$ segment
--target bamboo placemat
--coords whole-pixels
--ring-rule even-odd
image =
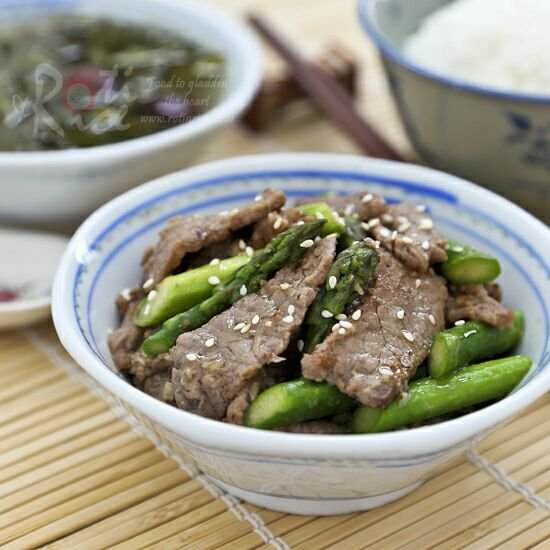
[[[370,512],[331,517],[305,517],[273,512],[243,503],[212,486],[205,477],[166,456],[133,427],[118,405],[90,390],[87,377],[63,352],[49,324],[23,332],[0,334],[0,547],[7,548],[97,549],[101,548],[214,549],[295,548],[299,549],[424,548],[550,548],[550,397],[544,398],[517,419],[495,432],[447,470],[405,498]],[[223,9],[238,14],[252,8],[261,10],[312,54],[334,39],[345,44],[359,59],[364,72],[360,105],[367,116],[387,137],[404,149],[408,147],[383,82],[376,57],[357,25],[355,0],[313,2],[241,0],[216,0]],[[295,150],[356,152],[352,144],[333,127],[314,115],[300,115],[279,121],[267,135],[255,136],[236,126],[217,135],[200,161],[247,153]],[[268,67],[278,64],[271,54],[265,53]]]

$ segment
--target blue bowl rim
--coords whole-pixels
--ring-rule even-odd
[[[388,58],[405,69],[429,80],[435,81],[445,86],[457,89],[464,92],[511,101],[550,104],[550,95],[522,92],[504,91],[494,88],[478,85],[462,79],[447,76],[437,71],[434,71],[412,61],[403,54],[400,49],[394,46],[379,29],[373,17],[374,4],[384,0],[359,0],[358,7],[360,21],[364,29],[381,52]]]

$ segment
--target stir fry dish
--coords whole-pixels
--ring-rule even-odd
[[[262,429],[304,433],[372,433],[414,427],[462,415],[505,397],[519,384],[531,367],[531,358],[513,354],[525,331],[524,313],[507,309],[502,303],[502,288],[495,282],[501,271],[498,259],[459,242],[447,240],[436,227],[425,206],[409,202],[393,205],[373,193],[318,197],[287,208],[283,192],[267,189],[250,204],[214,215],[179,216],[171,220],[142,258],[143,278],[138,287],[123,289],[116,301],[122,324],[109,335],[109,345],[116,368],[141,390],[173,406],[212,419]]]
[[[29,22],[0,27],[0,151],[54,150],[110,144],[151,134],[186,122],[214,107],[224,93],[225,79],[224,58],[217,52],[208,50],[177,33],[165,29],[68,14],[33,19]]]

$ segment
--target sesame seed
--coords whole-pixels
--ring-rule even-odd
[[[422,204],[418,204],[416,208],[418,212],[425,212],[427,210],[427,206]]]
[[[219,258],[215,258],[211,260],[210,263],[211,266],[216,266],[220,264],[220,260]]]
[[[380,219],[378,218],[373,218],[368,222],[367,227],[369,229],[371,229],[379,225],[380,225]]]
[[[238,244],[240,250],[245,250],[246,246],[246,243],[241,239]]]
[[[462,326],[464,325],[466,321],[464,320],[458,320],[453,324],[456,326]]]
[[[143,289],[146,290],[150,289],[154,284],[154,279],[152,278],[148,278],[143,285]]]
[[[287,310],[289,315],[293,315],[294,314],[296,309],[294,305],[293,306],[292,304],[288,306],[288,310]]]
[[[278,356],[271,358],[271,363],[280,363],[285,361],[287,360],[283,357]]]
[[[220,284],[220,278],[216,276],[211,276],[208,278],[208,282],[209,284],[214,286]]]
[[[273,224],[273,229],[278,230],[282,226],[283,220],[281,217],[277,217],[277,218]]]
[[[419,224],[418,224],[420,229],[424,230],[428,230],[433,229],[434,225],[433,221],[429,218],[424,218],[420,220]]]
[[[254,199],[255,202],[260,202],[258,201],[262,200],[262,195],[258,194],[260,195],[256,195]]]
[[[391,238],[392,241],[395,241],[396,240],[398,236],[398,232],[397,231],[393,231],[390,238]]]
[[[413,244],[413,239],[407,236],[406,236],[402,238],[402,242],[406,244]]]
[[[383,238],[387,238],[391,236],[391,232],[388,228],[384,227],[382,227],[379,232],[381,237]]]
[[[241,334],[245,334],[246,333],[250,330],[251,326],[249,324],[245,324],[243,328],[240,330]]]
[[[246,296],[248,291],[246,286],[243,284],[240,288],[240,295],[244,297],[245,296]]]
[[[205,342],[205,347],[209,348],[214,346],[215,344],[215,338],[211,337],[212,338],[208,338]]]
[[[351,317],[352,317],[352,319],[356,321],[360,319],[362,314],[362,311],[358,309],[359,310],[354,311]]]
[[[333,317],[333,315],[330,311],[325,309],[326,310],[322,310],[321,315],[323,318],[328,319]]]
[[[259,315],[257,314],[255,314],[251,321],[252,325],[257,325],[259,323],[260,319]]]
[[[267,320],[265,323],[266,328],[267,327],[271,327],[272,326],[272,322],[271,320]]]
[[[421,284],[422,284],[420,279],[416,279],[415,282],[415,286],[417,289],[420,288]]]
[[[300,338],[297,342],[297,347],[299,352],[303,351],[304,347],[304,341],[301,339]]]
[[[398,308],[396,315],[398,319],[404,319],[405,315],[405,310],[401,308],[399,310]]]
[[[463,247],[458,245],[454,245],[454,246],[449,247],[449,250],[459,253],[464,251],[464,249]]]
[[[428,317],[429,320],[432,325],[435,326],[436,324],[436,320],[434,316],[432,315],[434,314],[430,314]]]
[[[339,328],[338,330],[338,334],[341,335],[346,335],[347,333],[345,329],[343,328]]]
[[[234,208],[230,211],[230,215],[236,215],[239,211],[239,209],[238,208]]]
[[[400,232],[404,232],[408,230],[411,226],[410,222],[407,221],[399,225],[398,230]]]
[[[336,286],[338,281],[335,275],[329,277],[328,285],[330,289],[334,289]]]
[[[158,293],[156,290],[151,290],[148,295],[147,298],[148,301],[151,301],[155,299]]]
[[[399,225],[400,224],[409,223],[409,219],[406,217],[401,215],[396,218]]]
[[[294,225],[300,226],[305,224],[305,221],[304,220],[300,220]]]
[[[308,239],[300,243],[300,247],[305,248],[310,248],[314,245],[314,241],[312,239]]]
[[[190,361],[194,361],[198,358],[196,354],[192,353],[188,353],[186,356],[186,358]]]
[[[350,204],[346,206],[344,211],[346,215],[350,215],[353,214],[354,210],[355,210],[355,206],[352,204]]]
[[[317,243],[321,241],[321,237],[320,236],[316,236],[314,242]]]
[[[361,200],[362,203],[367,203],[373,200],[374,197],[373,196],[371,193],[368,193],[364,195]]]
[[[248,257],[252,257],[254,253],[254,249],[252,247],[248,246],[245,248],[245,252]]]
[[[245,325],[245,323],[243,322],[239,322],[236,326],[235,324],[234,330],[237,331],[241,330]]]
[[[391,223],[394,221],[394,217],[390,214],[385,214],[382,216],[382,220],[386,223]]]
[[[381,366],[378,370],[381,375],[386,376],[393,376],[393,372],[390,368],[385,366]]]
[[[282,290],[288,290],[290,288],[290,284],[288,283],[282,283],[279,285]]]
[[[341,323],[340,324],[343,328],[347,329],[352,328],[353,325],[349,321],[343,320],[339,322]]]
[[[403,337],[408,341],[410,342],[414,342],[415,338],[413,334],[411,332],[404,330],[402,332]]]
[[[122,290],[120,294],[124,300],[128,301],[132,300],[131,299],[132,292],[130,288],[126,288]]]
[[[335,323],[337,324],[334,324],[331,330],[333,331],[331,332],[337,332],[341,327],[340,328],[340,323]]]
[[[220,216],[225,217],[229,215],[229,211],[225,210],[219,213]]]
[[[324,215],[320,212],[316,212],[315,215],[316,218],[320,220],[324,220],[326,219]]]
[[[473,335],[477,333],[477,330],[472,330],[465,333],[464,334],[464,338],[468,338]]]
[[[283,317],[282,321],[288,324],[290,324],[294,322],[294,317],[292,315],[288,315],[284,317]]]
[[[337,315],[336,318],[339,321],[345,321],[347,319],[347,315],[342,313]]]
[[[431,246],[429,241],[428,240],[424,240],[421,245],[422,249],[426,251],[430,250],[430,248]]]

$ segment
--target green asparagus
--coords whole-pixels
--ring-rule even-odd
[[[141,327],[152,327],[179,313],[186,311],[211,296],[215,288],[218,284],[227,282],[239,268],[249,262],[250,258],[245,255],[240,255],[187,271],[177,275],[167,277],[140,304],[134,317],[134,323]]]
[[[235,302],[248,293],[256,292],[261,286],[264,280],[284,266],[294,263],[300,259],[306,251],[306,247],[300,245],[318,236],[325,222],[321,220],[317,220],[300,225],[295,225],[271,240],[265,248],[256,252],[252,257],[249,262],[237,270],[229,281],[216,287],[212,296],[183,313],[177,315],[165,321],[159,331],[150,336],[143,342],[141,349],[147,356],[154,356],[167,351],[175,344],[177,338],[181,333],[193,330],[203,325],[216,315],[226,310]]]
[[[340,216],[335,211],[331,209],[329,205],[323,202],[319,202],[317,203],[310,203],[302,205],[299,208],[303,213],[309,216],[325,220],[325,224],[321,232],[322,237],[335,233],[339,235],[343,233],[344,229],[344,223]]]
[[[528,372],[532,364],[531,358],[524,356],[513,356],[466,367],[441,380],[430,378],[415,381],[411,383],[406,401],[396,400],[384,409],[377,409],[365,406],[357,410],[352,420],[352,431],[356,433],[373,433],[389,431],[424,421],[428,419],[459,411],[478,404],[503,397],[513,390]]]
[[[343,248],[346,248],[350,246],[355,242],[364,240],[368,236],[367,232],[363,226],[363,222],[359,218],[351,216],[345,216],[344,218],[345,228],[343,233],[340,238],[340,242]]]
[[[499,355],[513,348],[522,339],[525,328],[525,317],[521,311],[515,311],[513,321],[509,326],[498,328],[492,327],[484,323],[476,321],[470,321],[461,326],[457,326],[441,332],[435,337],[429,360],[430,375],[435,378],[441,378],[451,373],[455,370],[476,361],[489,359]]]
[[[272,429],[296,423],[323,418],[352,411],[357,406],[357,402],[352,398],[342,393],[334,386],[303,379],[299,379],[274,385],[261,393],[248,407],[244,416],[244,425],[261,429]]]
[[[469,246],[461,244],[455,241],[449,241],[446,252],[449,259],[440,265],[441,274],[449,281],[454,284],[481,284],[488,283],[496,279],[501,274],[501,268],[498,259],[475,249]]]
[[[358,295],[358,289],[365,289],[374,275],[378,262],[378,257],[375,251],[363,242],[356,242],[350,247],[341,252],[337,257],[330,271],[325,285],[321,290],[306,316],[305,325],[306,332],[304,350],[307,353],[311,352],[315,346],[324,340],[334,323],[334,317],[343,313]]]

